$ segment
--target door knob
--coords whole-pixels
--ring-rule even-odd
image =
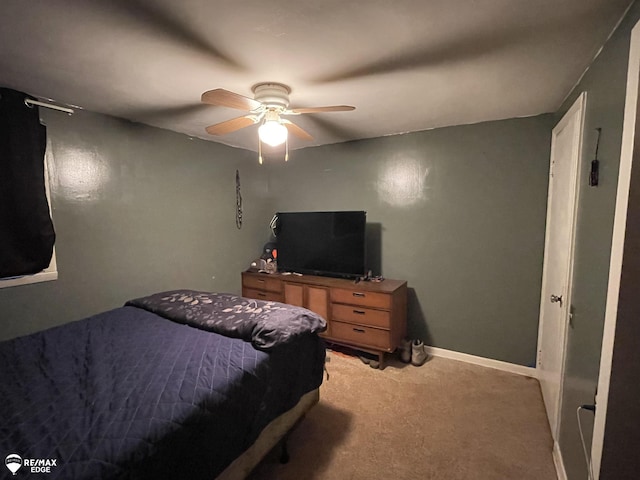
[[[559,303],[562,308],[562,295],[558,296],[558,295],[551,294],[550,299],[551,303]]]

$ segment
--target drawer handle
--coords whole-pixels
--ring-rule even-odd
[[[257,293],[257,296],[262,297],[266,297],[266,294],[264,293]]]
[[[261,279],[257,279],[258,282],[261,283],[265,283],[265,280]]]
[[[363,293],[358,292],[354,292],[351,294],[355,297],[365,297],[365,294]]]
[[[357,328],[353,328],[353,331],[360,333],[366,333],[365,330]]]
[[[355,310],[354,308],[353,313],[356,314],[361,315],[365,315],[366,313],[365,311],[359,310]]]

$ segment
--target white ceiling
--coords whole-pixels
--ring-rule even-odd
[[[258,82],[280,82],[291,86],[291,107],[347,104],[357,107],[353,112],[325,113],[290,118],[314,136],[313,143],[292,139],[292,148],[500,119],[535,115],[557,110],[620,20],[630,0],[183,0],[2,0],[0,15],[0,84],[40,97],[251,150],[257,149],[256,125],[222,137],[208,136],[205,127],[243,114],[239,110],[200,104],[200,96],[206,90],[222,88],[252,97],[251,87]]]

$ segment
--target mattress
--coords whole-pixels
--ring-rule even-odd
[[[298,335],[294,340],[266,351],[257,348],[245,339],[225,336],[171,320],[142,308],[127,306],[31,335],[0,343],[0,457],[18,456],[22,461],[19,472],[48,467],[46,479],[152,479],[166,478],[213,479],[254,443],[266,425],[297,404],[301,397],[321,385],[325,351],[323,343],[315,334]]]

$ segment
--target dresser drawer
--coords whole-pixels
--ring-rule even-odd
[[[282,292],[283,288],[282,283],[279,279],[270,278],[265,276],[264,278],[256,276],[245,275],[242,280],[243,286],[251,289],[268,291],[273,292]]]
[[[337,321],[352,323],[389,329],[391,325],[390,311],[376,310],[358,306],[332,303],[331,308],[331,319]]]
[[[283,302],[284,298],[282,293],[274,292],[245,288],[243,288],[243,296],[249,298],[261,300],[270,301]]]
[[[338,338],[342,341],[356,345],[381,348],[381,349],[391,351],[391,340],[389,330],[384,330],[334,321],[331,321],[331,333],[332,337]]]
[[[331,301],[335,303],[339,303],[370,307],[386,309],[390,309],[392,305],[392,300],[390,295],[382,293],[370,292],[363,290],[354,290],[333,288],[331,291]]]

